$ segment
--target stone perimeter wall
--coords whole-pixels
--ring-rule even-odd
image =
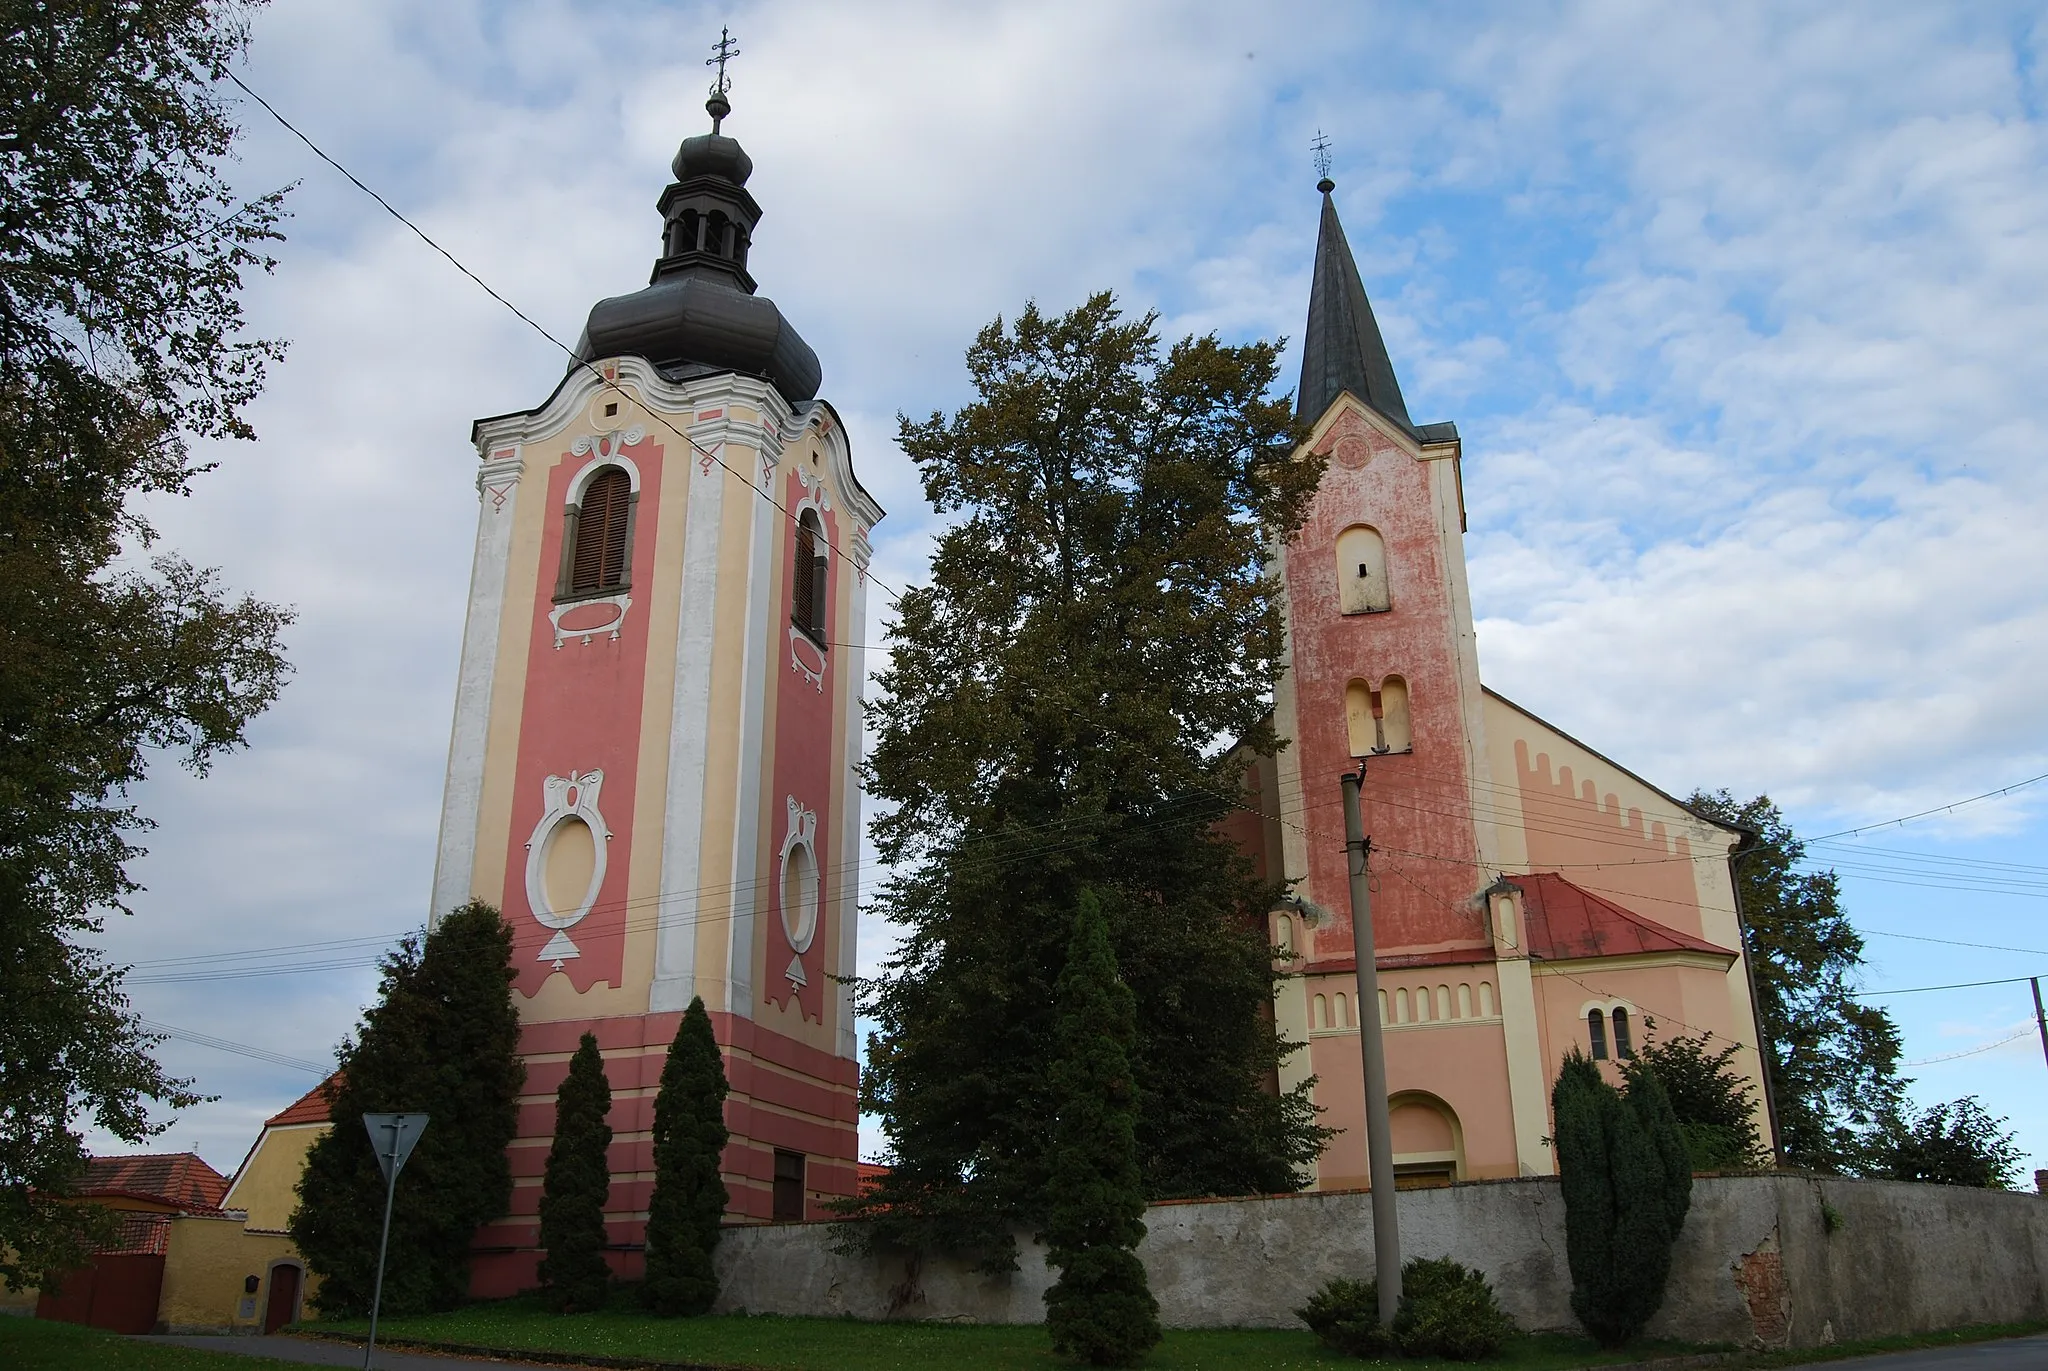
[[[2029,1194],[1900,1183],[1774,1176],[1698,1178],[1663,1308],[1648,1330],[1651,1336],[1763,1346],[1802,1346],[1982,1323],[2048,1318],[2048,1202]],[[1370,1276],[1373,1249],[1369,1194],[1339,1193],[1161,1204],[1147,1212],[1148,1236],[1140,1249],[1164,1323],[1173,1327],[1299,1326],[1291,1312],[1331,1276]],[[1020,1270],[992,1279],[957,1261],[840,1254],[835,1224],[807,1223],[728,1229],[720,1244],[721,1310],[990,1323],[1040,1323],[1050,1277],[1040,1247],[1020,1233]],[[1553,1177],[1404,1192],[1399,1199],[1404,1256],[1450,1256],[1485,1272],[1510,1316],[1530,1330],[1573,1329],[1561,1194]]]

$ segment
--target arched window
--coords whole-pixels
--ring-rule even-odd
[[[1348,615],[1385,611],[1391,607],[1384,543],[1379,532],[1367,525],[1357,525],[1343,531],[1336,541],[1336,559],[1341,613]]]
[[[1605,1018],[1602,1010],[1595,1008],[1588,1011],[1587,1017],[1592,1059],[1598,1061],[1608,1059],[1608,1048]]]
[[[1634,1056],[1630,1034],[1630,1017],[1626,1008],[1616,1007],[1611,1014],[1614,1049],[1616,1057],[1622,1059],[1630,1059]]]
[[[716,256],[724,257],[729,255],[727,243],[730,221],[726,215],[718,211],[712,211],[706,219],[704,250]]]
[[[799,519],[795,535],[791,585],[791,622],[823,647],[826,629],[825,617],[827,563],[823,551],[823,533],[815,510],[805,509]]]
[[[701,222],[699,212],[694,209],[687,209],[676,219],[675,234],[671,249],[672,256],[697,251]]]
[[[565,595],[596,594],[626,588],[631,543],[630,530],[634,499],[627,471],[617,467],[606,467],[586,483],[580,504],[570,506],[565,517],[564,544],[566,571],[559,593]]]
[[[1379,691],[1380,734],[1383,751],[1393,753],[1412,751],[1412,735],[1408,689],[1402,677],[1390,675],[1382,681]]]

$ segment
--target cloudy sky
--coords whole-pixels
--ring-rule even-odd
[[[729,22],[740,44],[729,130],[748,146],[765,212],[750,266],[819,352],[865,483],[891,512],[876,532],[878,580],[917,581],[935,524],[893,439],[894,418],[962,402],[961,352],[977,326],[1034,298],[1055,309],[1109,286],[1172,334],[1213,330],[1232,340],[1300,333],[1317,215],[1309,140],[1330,135],[1341,211],[1417,421],[1456,420],[1464,437],[1473,590],[1488,683],[1672,790],[1769,791],[1816,837],[1947,805],[2048,772],[2048,462],[2047,26],[2035,6],[1512,4],[577,4],[279,0],[256,19],[247,83],[558,337],[572,340],[594,300],[638,288],[657,249],[655,201],[677,140],[704,127],[705,49]],[[424,918],[476,509],[469,421],[543,400],[564,359],[251,105],[236,178],[251,193],[297,182],[280,268],[247,292],[259,328],[292,344],[253,415],[262,441],[229,449],[192,498],[152,508],[169,544],[258,595],[296,605],[295,681],[240,754],[199,782],[169,770],[140,796],[160,824],[138,873],[149,889],[107,935],[149,1020],[299,1062],[288,1066],[174,1037],[164,1053],[220,1101],[186,1112],[161,1141],[232,1169],[265,1116],[310,1086],[374,985],[374,952]],[[1817,846],[1842,872],[1880,990],[2048,973],[2048,784]],[[1922,1099],[1978,1093],[2048,1166],[2048,1080],[2024,982],[1893,997]],[[863,923],[863,965],[887,949],[887,925]]]

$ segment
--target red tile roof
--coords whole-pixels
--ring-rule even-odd
[[[1526,947],[1538,959],[1559,960],[1674,952],[1693,952],[1733,958],[1736,952],[1658,923],[1568,881],[1554,872],[1505,877],[1522,891],[1527,930]]]
[[[91,1158],[76,1193],[86,1196],[124,1195],[144,1199],[152,1199],[184,1209],[218,1209],[228,1190],[228,1180],[194,1153],[142,1154]]]
[[[331,1119],[330,1104],[330,1093],[341,1085],[341,1073],[336,1072],[281,1112],[265,1121],[265,1128],[327,1122]]]

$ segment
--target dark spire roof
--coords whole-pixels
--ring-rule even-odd
[[[1326,177],[1317,184],[1323,198],[1307,325],[1303,343],[1303,366],[1297,396],[1297,417],[1312,423],[1319,418],[1342,391],[1347,390],[1378,412],[1412,432],[1415,427],[1409,417],[1390,360],[1331,197],[1334,184]]]
[[[731,108],[722,88],[705,105],[713,120],[713,132],[684,140],[671,167],[676,178],[656,203],[664,218],[664,254],[655,263],[649,286],[633,294],[603,300],[591,311],[572,366],[611,356],[642,356],[673,378],[724,371],[765,376],[793,404],[815,397],[822,377],[817,357],[771,300],[759,295],[746,265],[753,233],[763,211],[744,187],[754,165],[738,143],[718,130]]]

